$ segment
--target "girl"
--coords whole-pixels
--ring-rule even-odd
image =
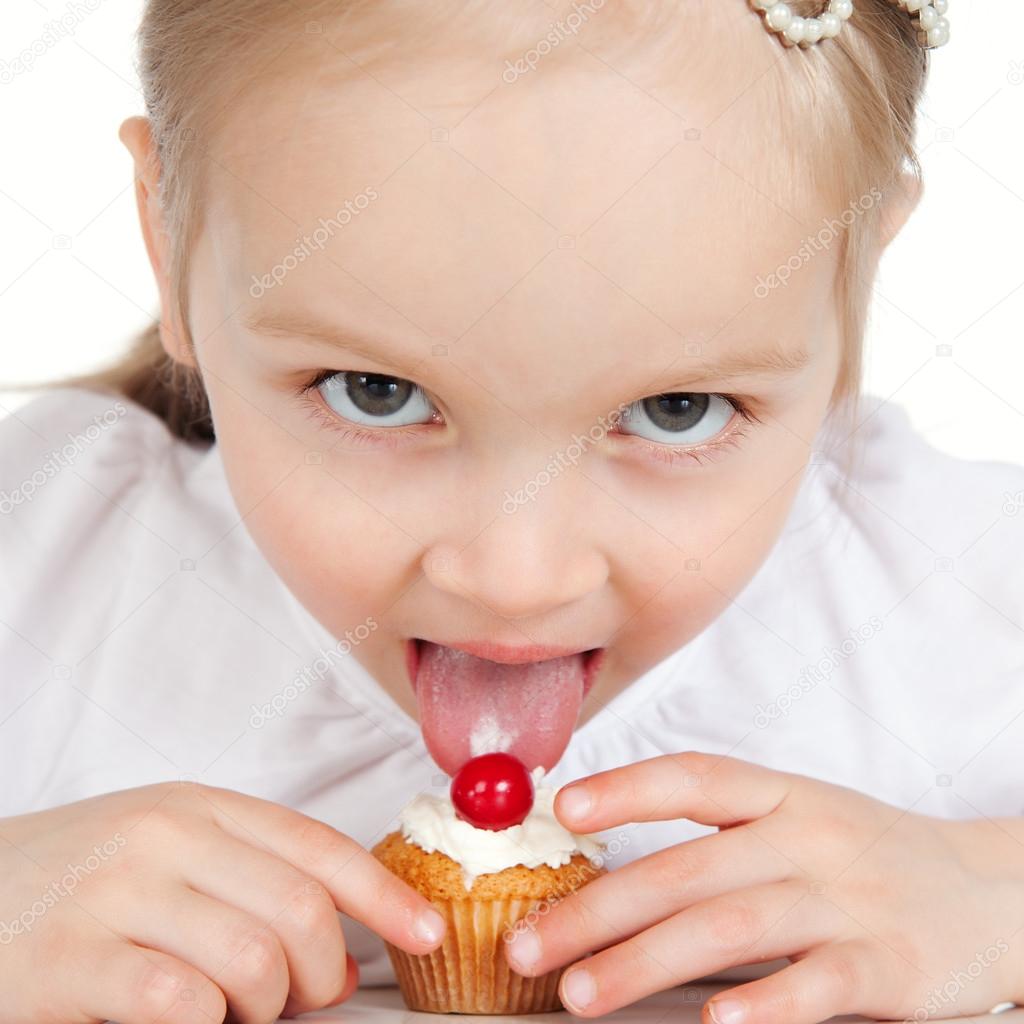
[[[975,1012],[1024,997],[1024,811],[1020,700],[1024,614],[1022,518],[1008,513],[1024,486],[1021,468],[947,458],[917,438],[894,405],[857,395],[864,320],[879,257],[912,211],[921,187],[911,137],[927,65],[925,18],[886,0],[835,0],[817,28],[740,0],[549,5],[335,0],[148,0],[139,38],[147,116],[126,119],[120,135],[134,161],[140,221],[160,293],[161,318],[116,368],[57,388],[3,421],[1,663],[4,671],[0,990],[6,1021],[263,1022],[343,1001],[357,985],[391,981],[380,937],[418,954],[441,941],[439,916],[366,854],[417,790],[440,790],[468,755],[503,748],[552,772],[561,820],[578,831],[613,830],[617,867],[508,944],[511,965],[526,974],[568,964],[560,992],[573,1014],[596,1017],[659,990],[713,974],[737,982],[704,1007],[716,1024],[811,1024],[845,1012],[918,1019]],[[810,19],[821,6],[800,0],[788,13]]]

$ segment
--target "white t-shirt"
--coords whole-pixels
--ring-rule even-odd
[[[267,564],[241,521],[225,480],[218,447],[183,444],[153,415],[125,399],[64,388],[35,399],[0,422],[0,817],[157,781],[188,778],[273,800],[320,818],[368,846],[393,828],[399,811],[419,790],[445,792],[447,781],[427,754],[416,724],[301,606]],[[556,785],[587,773],[668,752],[692,749],[723,753],[848,786],[900,806],[947,818],[1024,813],[1024,467],[955,459],[924,443],[899,407],[867,399],[877,409],[857,434],[863,457],[849,478],[829,457],[812,459],[783,534],[762,567],[732,605],[700,636],[636,681],[579,730],[548,780]],[[610,866],[711,830],[681,821],[625,827]],[[345,931],[367,984],[393,980],[380,939],[346,919]]]

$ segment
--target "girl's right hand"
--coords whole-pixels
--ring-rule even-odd
[[[389,872],[359,844],[324,823],[277,804],[224,789],[189,783],[162,783],[114,793],[0,821],[0,1017],[8,1024],[91,1024],[109,1019],[126,1024],[219,1024],[228,1012],[240,1024],[262,1024],[343,1001],[359,980],[355,962],[346,952],[338,909],[355,918],[393,944],[415,955],[431,951],[443,939],[444,921],[423,897]]]

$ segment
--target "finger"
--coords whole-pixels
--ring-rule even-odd
[[[736,965],[766,960],[797,953],[828,940],[839,926],[838,911],[827,901],[811,901],[805,883],[787,882],[738,892],[700,903],[623,942],[594,954],[566,971],[559,985],[566,1007],[582,1016],[598,1016],[629,1004],[648,995]]]
[[[765,978],[745,984],[717,995],[705,1005],[706,1020],[714,1024],[745,1024],[755,1021],[759,1024],[817,1024],[838,1015],[855,1013],[869,992],[873,1003],[887,998],[877,987],[885,982],[879,976],[878,965],[869,965],[869,950],[859,941],[849,941],[825,947]]]
[[[283,858],[324,885],[338,909],[358,920],[383,938],[407,952],[421,954],[436,948],[444,937],[444,920],[425,898],[390,872],[358,843],[321,821],[274,803],[217,787],[201,787],[201,792],[211,807],[215,820],[225,832]]]
[[[779,806],[799,777],[732,758],[692,752],[660,756],[594,774],[561,788],[556,796],[555,813],[562,824],[576,831],[596,831],[630,822],[672,819],[684,817],[703,824],[725,827],[767,816]]]
[[[786,880],[794,876],[795,865],[745,827],[741,827],[695,839],[646,855],[571,892],[527,929],[524,918],[514,929],[505,951],[514,970],[527,975],[537,975],[577,960],[587,952],[626,938],[688,907],[721,894]]]
[[[70,1003],[75,1009],[58,1013],[52,1019],[81,1021],[83,1014],[96,1021],[116,1020],[122,1024],[151,1024],[154,1020],[166,1024],[205,1024],[223,1020],[226,1012],[226,1000],[218,986],[192,966],[158,950],[138,947],[122,941],[111,940],[86,947],[65,961],[72,973],[69,980],[58,987],[61,1001]]]
[[[188,888],[169,888],[149,894],[146,901],[132,902],[132,909],[125,909],[121,925],[123,933],[137,944],[156,949],[192,966],[212,981],[223,991],[229,1007],[239,1024],[262,1024],[279,1016],[287,1000],[290,984],[287,962],[281,945],[273,931],[259,920],[239,909]]]
[[[351,954],[346,953],[346,980],[342,991],[337,998],[326,1006],[331,1007],[336,1006],[346,1001],[358,988],[359,976],[359,964]],[[287,1005],[281,1016],[291,1016],[292,1012]]]
[[[291,987],[285,1011],[293,1014],[323,1008],[338,998],[346,982],[345,943],[338,911],[324,886],[286,861],[215,829],[199,838],[182,870],[183,878],[192,889],[237,908],[271,928],[279,940],[286,959]]]

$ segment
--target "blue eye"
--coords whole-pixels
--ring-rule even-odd
[[[435,417],[435,410],[423,390],[417,385],[407,380],[389,375],[343,371],[331,375],[318,384],[317,388],[327,405],[341,416],[357,424],[380,427],[395,427],[432,422]]]
[[[621,417],[619,427],[621,432],[642,437],[648,440],[671,445],[699,445],[714,438],[733,418],[737,408],[728,399],[716,394],[675,392],[656,395],[632,403]]]

